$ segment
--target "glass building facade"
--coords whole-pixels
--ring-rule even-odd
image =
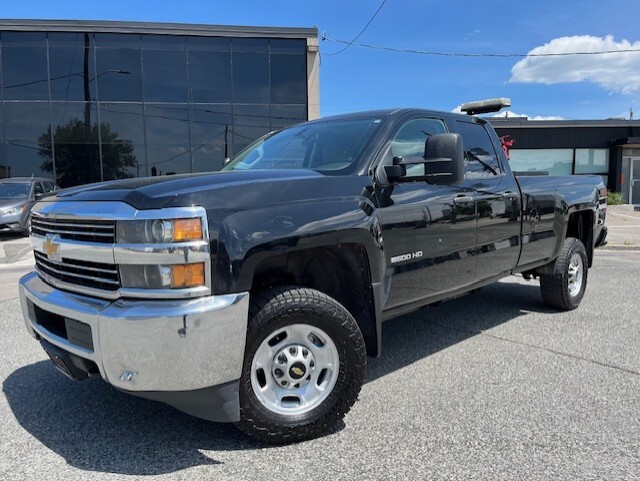
[[[80,23],[42,22],[13,31],[15,24],[0,25],[0,177],[41,176],[52,178],[62,187],[121,178],[219,170],[226,159],[266,132],[309,119],[308,42],[318,41],[316,29],[258,29],[196,26],[163,24],[153,28],[118,22],[83,27]]]

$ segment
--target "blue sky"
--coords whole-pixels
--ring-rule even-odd
[[[512,99],[511,111],[533,117],[560,117],[568,119],[593,119],[628,115],[631,107],[640,119],[640,52],[606,55],[534,58],[477,58],[443,57],[389,52],[353,46],[336,56],[326,55],[340,49],[341,45],[321,41],[320,100],[322,115],[384,107],[410,106],[449,110],[468,100],[506,96]],[[508,53],[590,51],[640,48],[640,3],[636,0],[584,1],[568,0],[513,2],[458,0],[388,0],[376,18],[357,42],[393,48],[464,53]],[[130,20],[138,21],[311,27],[316,26],[330,38],[349,41],[359,32],[380,4],[382,0],[303,1],[198,0],[166,1],[139,0],[98,2],[67,0],[58,2],[22,0],[3,4],[3,18]]]

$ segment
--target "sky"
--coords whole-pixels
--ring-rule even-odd
[[[320,107],[322,116],[361,110],[398,107],[416,107],[450,111],[467,101],[495,97],[510,97],[512,104],[509,115],[525,115],[530,118],[597,119],[629,116],[632,108],[636,119],[640,118],[640,51],[600,55],[528,57],[475,57],[430,55],[383,50],[353,45],[336,55],[345,45],[334,40],[350,41],[363,29],[383,0],[286,0],[256,1],[182,0],[178,2],[162,0],[112,0],[105,2],[66,0],[57,2],[22,0],[3,4],[1,16],[7,19],[35,19],[116,20],[259,26],[317,27],[319,31],[321,56],[320,75]],[[523,54],[640,50],[640,2],[636,0],[548,0],[507,2],[490,0],[388,0],[356,43],[387,48],[461,54]]]

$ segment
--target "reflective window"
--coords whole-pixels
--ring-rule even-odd
[[[234,47],[232,60],[233,66],[233,100],[237,103],[269,103],[269,58],[267,53],[236,52]]]
[[[609,149],[576,149],[575,154],[575,174],[606,174],[609,170]]]
[[[573,157],[573,149],[510,149],[510,166],[513,171],[522,172],[546,172],[550,175],[569,175],[572,173]]]
[[[167,175],[179,173],[186,173],[191,171],[190,162],[190,151],[188,126],[189,112],[186,104],[159,105],[146,106],[146,132],[149,175]]]
[[[232,47],[234,53],[240,52],[268,53],[269,49],[269,40],[262,38],[243,38],[240,37],[231,39]]]
[[[231,105],[193,105],[191,113],[191,136],[193,155],[193,172],[218,171],[223,165],[224,159],[231,156],[233,139]]]
[[[82,101],[86,99],[95,100],[96,96],[95,91],[96,78],[94,64],[94,54],[93,45],[89,35],[85,34],[48,33],[51,83],[51,100],[74,101]],[[85,79],[87,89],[85,93]]]
[[[148,50],[143,47],[142,51],[144,95],[146,101],[157,102],[187,102],[187,74],[185,44],[184,37],[169,38],[173,43],[165,45],[172,50]]]
[[[189,51],[189,72],[190,100],[195,103],[227,103],[231,101],[231,70],[230,55],[228,51],[199,51]]]
[[[100,114],[102,150],[103,176],[104,180],[141,176],[147,175],[144,142],[144,132],[143,109],[141,104],[100,103]]]
[[[307,120],[307,109],[306,105],[280,105],[272,104],[271,109],[271,130],[276,130],[302,122]]]
[[[270,131],[269,107],[266,105],[234,105],[234,123],[233,127],[234,151],[234,155],[239,152],[255,140]]]
[[[0,142],[0,179],[12,176],[10,170],[5,153],[5,144],[2,142]]]
[[[82,102],[52,102],[53,133],[55,152],[55,167],[57,182],[63,188],[76,185],[101,181],[97,124],[97,110],[95,104],[86,104]],[[53,151],[49,147],[42,155],[46,159],[46,165],[53,165]]]
[[[272,54],[277,53],[289,53],[306,54],[306,40],[302,39],[272,39],[269,41],[270,45],[270,51]]]
[[[283,104],[296,104],[306,103],[307,99],[306,55],[302,55],[272,54],[270,58],[271,78],[271,102]]]
[[[465,178],[471,179],[480,178],[490,178],[501,174],[501,169],[493,143],[484,125],[477,123],[460,121],[456,121],[456,126],[463,139],[464,152],[465,158]]]
[[[96,39],[96,58],[97,72],[96,76],[98,89],[98,98],[102,101],[142,101],[142,82],[140,52],[139,48],[133,48],[126,44],[121,48],[100,48],[100,42]]]
[[[438,119],[421,118],[419,119],[412,119],[402,126],[391,142],[389,153],[385,154],[392,157],[416,158],[420,158],[424,157],[425,151],[425,145],[429,137],[435,134],[446,133],[446,128],[442,120]],[[407,166],[407,176],[423,176],[425,173],[424,164]]]
[[[40,182],[36,182],[34,185],[34,195],[36,196],[40,196],[44,194],[44,190],[42,185]]]
[[[2,33],[1,37],[2,45],[2,63],[4,96],[4,100],[48,100],[49,96],[48,89],[48,83],[45,35],[40,33]]]
[[[49,104],[42,102],[5,102],[5,127],[7,144],[8,168],[12,177],[21,176],[29,177],[34,176],[53,177],[53,163],[51,153],[51,140],[49,128]]]

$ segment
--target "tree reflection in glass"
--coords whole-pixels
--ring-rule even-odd
[[[98,129],[94,123],[88,131],[83,120],[75,118],[65,124],[56,126],[54,134],[56,175],[58,185],[62,188],[99,181],[101,178],[99,156]],[[119,138],[118,132],[112,130],[108,123],[102,123],[100,134],[102,142],[102,161],[103,169],[110,172],[113,178],[124,178],[133,177],[137,163],[132,141]],[[38,138],[39,151],[38,155],[45,159],[41,165],[42,171],[53,172],[53,151],[51,141],[51,131],[49,129]]]

